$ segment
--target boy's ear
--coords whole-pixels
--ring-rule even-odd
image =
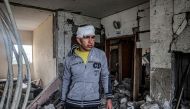
[[[80,38],[76,38],[76,41],[79,42],[77,43],[81,45],[81,41]]]

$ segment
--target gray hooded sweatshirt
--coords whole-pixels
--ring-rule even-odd
[[[88,59],[86,64],[84,63],[82,59],[73,52],[75,50],[71,50],[67,57],[65,58],[64,65],[63,83],[62,90],[62,100],[70,104],[71,104],[82,107],[95,105],[99,105],[101,100],[100,95],[100,84],[102,84],[105,96],[108,98],[112,97],[111,87],[111,83],[109,77],[109,73],[107,63],[107,59],[105,54],[103,51],[96,48],[92,48],[89,54]]]

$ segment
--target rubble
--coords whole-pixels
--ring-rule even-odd
[[[146,95],[146,102],[152,102],[153,101],[151,97],[148,95]]]
[[[44,106],[44,109],[55,109],[54,105],[52,104],[48,104],[50,105]]]
[[[131,91],[132,90],[131,85],[131,79],[125,78],[123,81],[119,82],[116,80],[115,79],[113,83],[112,81],[113,96],[114,95],[112,100],[113,108],[114,109],[140,109],[141,106],[141,109],[160,109],[158,104],[154,102],[152,98],[151,97],[147,95],[145,98],[146,98],[146,102],[145,104],[145,100],[135,101],[132,102],[131,100],[132,96]],[[62,105],[60,100],[61,94],[60,90],[58,90],[51,94],[51,95],[46,102],[40,105],[37,109],[63,109],[63,105]],[[102,96],[101,103],[101,108],[99,109],[106,109],[106,100],[105,96]],[[167,106],[167,102],[165,104],[166,108]]]
[[[120,108],[118,109],[126,109],[127,107],[125,103],[121,104],[120,103]]]
[[[123,98],[120,100],[120,104],[128,103],[127,102],[127,98]]]
[[[113,109],[127,109],[128,106],[127,103],[131,98],[131,79],[127,78],[126,77],[123,81],[119,82],[116,80],[114,80],[113,85],[113,93],[114,97],[112,101],[113,103]]]
[[[140,100],[142,101],[133,102],[129,102],[127,103],[128,107],[128,109],[134,109],[138,108],[143,104],[145,103],[145,100]]]
[[[146,97],[146,102],[139,107],[142,109],[172,109],[170,105],[170,102],[169,101],[165,101],[165,102],[161,104],[155,101],[148,95],[146,95],[145,99]]]
[[[163,105],[163,108],[166,109],[171,109],[170,104],[168,101],[165,101]]]
[[[160,109],[159,105],[156,103],[147,102],[139,107],[142,109]]]

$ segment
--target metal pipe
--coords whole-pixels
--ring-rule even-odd
[[[10,109],[10,105],[12,97],[13,91],[13,75],[14,75],[12,71],[10,74],[10,81],[8,95],[6,107],[6,109]],[[10,51],[11,55],[10,53],[11,61],[11,66],[12,64],[12,55],[14,52],[16,59],[17,60],[18,60],[18,56],[16,55],[18,55],[16,51],[13,43],[11,39],[11,35],[13,35],[8,32],[10,31],[7,31],[7,35],[8,39],[7,37],[9,45],[10,49]],[[12,70],[13,72],[13,69]]]
[[[22,58],[21,50],[22,48],[20,39],[19,41],[20,37],[20,36],[17,30],[16,24],[12,13],[11,10],[8,0],[4,0],[5,5],[7,10],[7,12],[9,16],[7,17],[9,17],[14,30],[15,35],[18,46],[19,61],[17,61],[18,66],[18,70],[17,83],[15,93],[13,98],[13,102],[11,106],[11,109],[17,109],[18,107],[19,101],[20,103],[20,98],[22,90],[22,78],[23,80],[22,73],[22,67],[23,69],[22,64]]]
[[[8,68],[8,73],[7,73],[7,81],[6,81],[6,85],[5,85],[4,91],[3,91],[3,95],[1,99],[1,103],[0,103],[0,109],[3,109],[4,103],[5,102],[5,98],[7,94],[8,88],[9,87],[9,68]],[[5,48],[7,48],[9,46],[7,45],[7,40],[5,39],[6,37],[5,37],[5,32],[3,31],[3,25],[0,19],[0,26],[1,26],[1,29],[0,29],[3,35],[3,39],[5,44]],[[8,56],[10,56],[8,55],[8,50],[6,49],[7,56],[8,55],[7,58],[8,59]],[[9,62],[8,62],[9,63]],[[8,65],[9,65],[9,64]],[[9,67],[9,66],[8,66]]]
[[[28,101],[30,91],[31,85],[31,78],[30,67],[28,59],[25,52],[21,52],[23,53],[23,57],[24,57],[27,70],[27,76],[28,80],[27,89],[24,101],[22,108],[23,109],[25,109]]]
[[[6,14],[1,10],[3,9],[0,9],[1,20],[3,21],[2,24],[4,26],[1,28],[5,31],[3,36],[5,45],[6,45],[6,48],[8,57],[7,61],[8,59],[8,68],[9,68],[8,72],[9,70],[8,75],[10,76],[6,76],[10,78],[6,79],[9,81],[8,95],[6,105],[6,107],[4,108],[9,109],[11,100],[12,99],[13,85],[13,74],[12,59],[12,55],[13,51],[16,57],[17,61],[18,59],[18,58],[17,54],[15,54],[16,52],[15,48],[14,48],[11,36],[12,35],[10,31],[10,28],[8,28],[12,26],[8,26],[7,27],[7,22],[10,25],[10,21],[7,16],[6,18]]]
[[[6,12],[9,14],[5,14],[1,8],[0,11],[1,23],[3,22],[2,28],[3,27],[4,27],[4,31],[2,30],[4,33],[4,37],[6,32],[7,37],[3,38],[6,40],[6,49],[8,53],[7,54],[9,59],[7,59],[8,61],[9,70],[7,78],[6,86],[4,91],[3,94],[4,95],[1,100],[1,105],[0,105],[3,109],[4,100],[5,102],[5,97],[7,93],[8,88],[9,89],[7,101],[6,105],[6,109],[9,109],[9,105],[11,108],[12,109],[17,109],[20,101],[22,90],[22,67],[22,56],[23,56],[25,61],[27,72],[27,76],[28,82],[26,94],[22,108],[22,109],[26,109],[25,108],[27,104],[30,91],[31,84],[31,80],[30,67],[28,59],[21,44],[20,37],[19,33],[18,33],[15,21],[12,13],[10,7],[8,0],[4,0],[4,1],[6,8]],[[12,59],[12,53],[14,53],[18,64],[18,72],[16,88],[15,94],[13,98],[13,100],[11,100],[12,94],[13,84],[13,76]],[[16,42],[18,46],[18,53],[17,53],[13,43],[13,40],[16,41]],[[10,104],[10,101],[13,101],[11,106],[8,104]]]
[[[5,30],[6,34],[6,37],[4,34],[4,39],[6,44],[4,44],[8,47],[6,47],[7,53],[8,67],[8,73],[9,77],[8,75],[9,78],[8,79],[9,83],[8,94],[6,105],[6,109],[9,109],[9,105],[11,100],[12,95],[13,83],[13,73],[12,58],[12,44],[10,39],[9,38],[8,32]]]

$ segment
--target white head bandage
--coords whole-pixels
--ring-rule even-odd
[[[86,25],[88,26],[78,27],[77,34],[76,38],[77,37],[82,38],[85,36],[94,36],[95,35],[95,31],[94,26],[90,25]]]

